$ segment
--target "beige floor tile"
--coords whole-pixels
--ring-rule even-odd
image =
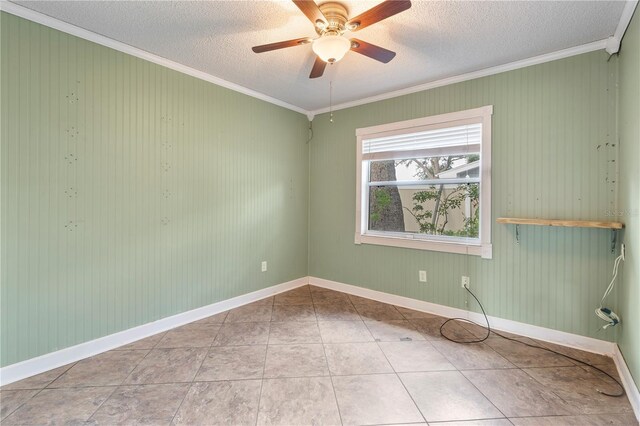
[[[359,342],[373,342],[374,338],[366,326],[363,321],[320,321],[318,324],[322,338],[324,343],[336,343]]]
[[[463,344],[447,341],[432,341],[433,346],[440,352],[457,368],[461,370],[482,369],[516,368],[515,366],[484,343],[479,343]]]
[[[28,390],[35,389],[33,390],[41,389],[45,387],[55,380],[75,364],[73,363],[53,369],[31,377],[2,386],[0,390]]]
[[[557,416],[539,417],[517,418],[508,419],[516,426],[601,426],[605,425],[610,426],[633,426],[638,425],[638,421],[633,414],[607,414],[603,415],[599,415]]]
[[[416,423],[395,423],[389,426],[427,426],[427,423],[425,422],[418,422]],[[443,426],[448,426],[446,425],[445,425]]]
[[[548,367],[571,366],[575,365],[572,361],[560,355],[555,354],[545,350],[532,347],[496,336],[492,336],[484,342],[512,363],[518,367],[522,368],[533,367]],[[522,341],[530,344],[537,345],[535,341],[525,338],[521,338]]]
[[[440,426],[512,426],[512,424],[509,420],[505,418],[495,419],[473,420],[465,421],[443,422],[432,422],[431,425]]]
[[[308,292],[288,292],[277,295],[276,294],[274,303],[277,305],[312,305],[313,301],[311,295],[311,293],[307,291]]]
[[[428,422],[490,419],[503,417],[502,413],[468,380],[459,371],[444,371],[440,372],[402,373],[398,375]]]
[[[34,396],[39,390],[0,390],[0,420],[5,418]]]
[[[318,321],[360,321],[361,319],[355,307],[350,303],[337,303],[335,304],[318,304],[314,305],[316,314]]]
[[[107,401],[103,403],[91,418],[89,422],[104,425],[126,424],[163,425],[169,425],[189,388],[191,384],[158,384],[134,386],[120,386],[113,392]]]
[[[383,342],[377,343],[396,372],[442,371],[447,370],[455,370],[455,368],[450,362],[427,341],[413,341],[409,342]]]
[[[327,288],[315,286],[313,285],[308,285],[308,288],[311,293],[317,292],[334,291],[332,290]]]
[[[44,389],[3,420],[3,425],[67,424],[80,424],[86,422],[91,416],[110,395],[114,391],[115,387],[90,387],[86,388],[54,389]]]
[[[191,323],[169,331],[165,335],[162,339],[156,346],[156,348],[168,348],[191,347],[209,347],[213,342],[222,324],[218,323]]]
[[[315,311],[313,305],[301,304],[299,305],[274,305],[271,321],[278,322],[290,321],[303,322],[316,321]]]
[[[409,320],[417,329],[423,333],[428,340],[447,340],[441,333],[441,332],[450,339],[469,342],[478,340],[478,338],[461,325],[461,323],[453,321],[446,322],[447,318],[437,317],[431,318],[422,318]]]
[[[175,425],[194,425],[198,424],[215,425],[255,425],[260,397],[261,380],[242,380],[240,381],[226,381],[194,383],[187,394],[174,420]]]
[[[193,380],[205,357],[207,352],[207,348],[185,348],[159,349],[153,349],[128,377],[124,384],[143,384],[162,383],[189,382]]]
[[[440,328],[446,319],[439,317],[433,317],[429,318],[418,318],[410,319],[409,322],[428,340],[445,340],[440,333]],[[474,337],[474,336],[467,332],[468,336]],[[454,324],[453,328],[457,329]],[[446,330],[450,331],[450,327]]]
[[[78,362],[47,387],[52,388],[79,387],[92,386],[99,386],[118,385],[122,383],[143,359],[149,350],[133,350],[131,351],[109,351]]]
[[[603,355],[571,348],[547,342],[540,341],[539,344],[548,348],[590,364],[597,365],[614,365],[614,361],[613,358]],[[577,365],[584,365],[581,362],[573,361]]]
[[[515,369],[504,369],[500,370],[472,370],[461,372],[507,417],[561,415],[577,414],[571,410],[570,406],[553,393],[552,390],[542,385],[521,370]]]
[[[322,342],[317,322],[273,322],[271,325],[271,329],[269,337],[269,344],[287,344],[310,343],[320,343]]]
[[[620,379],[619,373],[615,364],[605,364],[603,365],[595,365],[598,369],[602,370],[610,375],[619,381]],[[608,377],[601,372],[589,366],[578,364],[577,365],[581,368],[599,377],[603,376],[606,379]]]
[[[270,322],[251,322],[249,323],[226,323],[222,325],[214,341],[213,346],[244,345],[262,345],[267,344],[269,336]]]
[[[361,305],[355,305],[356,308],[361,318],[366,321],[369,320],[381,321],[394,320],[401,320],[405,318],[398,312],[394,306],[386,304],[363,304]]]
[[[151,336],[146,338],[141,339],[115,349],[113,350],[142,350],[147,349],[149,350],[154,348],[157,344],[164,336],[167,332],[163,332]]]
[[[425,340],[424,336],[420,333],[406,320],[388,320],[386,321],[366,321],[364,322],[376,341],[423,341]]]
[[[334,291],[327,291],[323,292],[312,292],[313,304],[334,304],[339,303],[346,304],[350,303],[349,298],[346,294]]]
[[[293,377],[326,376],[330,374],[329,373],[323,345],[319,344],[301,344],[297,345],[270,345],[268,348],[264,373],[264,378]]]
[[[239,380],[240,379],[261,379],[264,371],[266,351],[266,345],[254,345],[252,346],[230,346],[212,347],[209,351],[196,376],[195,381]]]
[[[332,387],[332,383],[330,377],[315,377],[311,378],[298,378],[268,379],[264,380],[257,425],[299,425],[340,425],[341,421]]]
[[[438,317],[437,315],[420,311],[415,310],[398,306],[396,306],[396,309],[402,314],[405,319],[433,318]]]
[[[115,424],[167,424],[176,413],[175,421],[186,424],[340,424],[340,409],[346,424],[426,424],[416,404],[432,424],[452,426],[506,426],[510,420],[486,416],[509,416],[515,425],[637,425],[627,398],[611,399],[595,392],[595,387],[614,392],[615,386],[600,379],[600,374],[577,362],[492,335],[485,344],[457,344],[443,339],[439,330],[446,318],[313,286],[302,287],[191,323],[178,329],[148,337],[97,356],[26,379],[0,388],[0,413],[2,424],[83,423],[93,414],[88,423]],[[616,367],[611,358],[506,333],[502,333],[522,341],[533,342],[595,364],[617,377]],[[484,336],[484,328],[471,324],[450,321],[444,330],[450,337],[469,340]],[[448,419],[445,424],[433,419]]]
[[[257,305],[248,305],[230,310],[226,316],[225,323],[244,322],[262,322],[271,321],[272,309],[272,305],[268,304],[259,304]]]
[[[381,375],[349,376],[333,377],[335,391],[342,420],[345,425],[370,425],[404,423],[425,422],[416,406],[400,381],[395,374],[385,374]]]
[[[346,343],[342,344],[325,344],[325,350],[330,372],[334,375],[350,375],[363,374],[392,373],[393,369],[376,343]]]
[[[348,295],[349,300],[355,305],[372,304],[379,304],[383,302],[381,302],[371,299],[353,295]]]
[[[470,332],[475,336],[479,338],[485,338],[487,335],[487,330],[485,324],[480,325],[464,321],[459,322],[459,324]],[[500,332],[506,336],[517,336],[510,333]],[[489,335],[496,337],[495,333]]]
[[[576,409],[580,414],[618,413],[633,412],[632,408],[627,398],[614,398],[601,394],[598,390],[612,394],[616,394],[621,391],[620,387],[604,375],[596,375],[575,365],[574,367],[562,367],[532,368],[523,370],[546,387],[552,389],[554,393]]]

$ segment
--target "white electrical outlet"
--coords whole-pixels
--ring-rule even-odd
[[[470,282],[470,278],[467,276],[462,276],[461,281],[461,287],[464,288],[469,288]]]
[[[261,266],[261,270],[262,272],[266,272],[267,270],[267,261],[262,261]]]
[[[425,270],[419,270],[419,282],[427,282],[427,274]]]

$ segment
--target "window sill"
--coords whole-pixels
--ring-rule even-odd
[[[485,259],[492,259],[492,244],[469,244],[465,243],[414,239],[400,237],[356,234],[355,240],[355,244],[366,244],[405,248],[452,253],[457,254],[466,254],[480,256]]]

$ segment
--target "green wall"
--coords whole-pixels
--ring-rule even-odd
[[[181,312],[307,275],[343,282],[464,309],[468,301],[458,282],[464,273],[491,315],[607,340],[615,340],[617,330],[597,332],[602,323],[592,314],[609,280],[612,260],[609,231],[521,227],[521,243],[516,245],[513,226],[493,224],[493,259],[369,245],[355,246],[355,128],[493,104],[493,223],[498,216],[544,217],[611,220],[613,214],[627,211],[625,238],[629,255],[623,267],[622,292],[611,297],[611,306],[624,316],[618,341],[638,381],[639,337],[638,318],[640,259],[638,171],[639,147],[639,35],[637,15],[625,39],[620,59],[595,52],[336,112],[331,124],[326,114],[315,117],[313,140],[307,145],[307,117],[13,16],[0,13],[0,134],[1,218],[0,367]],[[427,269],[429,284],[418,284],[417,269]],[[269,272],[260,273],[261,260],[269,261]],[[620,122],[621,153],[617,146],[617,118]]]
[[[2,12],[1,17],[1,226],[2,240],[0,365],[4,366],[151,321],[307,275],[308,147],[308,119],[302,115]],[[269,271],[261,274],[260,261],[269,261]]]
[[[640,385],[640,180],[640,14],[637,10],[622,42],[619,64],[619,114],[620,166],[620,214],[626,226],[624,238],[626,246],[626,259],[622,267],[622,275],[619,283],[619,311],[623,322],[619,334],[619,345],[636,383]]]
[[[617,60],[599,51],[334,112],[334,122],[330,123],[326,114],[314,119],[315,136],[311,142],[310,187],[309,275],[454,307],[465,308],[466,296],[460,285],[460,275],[470,275],[472,287],[491,315],[601,339],[614,340],[615,330],[596,332],[602,324],[593,312],[609,282],[614,255],[610,251],[610,232],[606,230],[533,227],[521,227],[521,243],[516,245],[513,226],[496,224],[494,219],[500,216],[610,220],[616,205],[616,102]],[[492,148],[492,214],[493,260],[483,260],[478,257],[371,245],[354,245],[356,128],[484,106],[494,105]],[[429,284],[418,283],[418,269],[427,269]],[[478,310],[470,301],[468,307]]]

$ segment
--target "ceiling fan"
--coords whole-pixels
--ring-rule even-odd
[[[387,64],[397,53],[355,38],[350,39],[344,36],[347,31],[355,32],[411,8],[411,0],[386,0],[376,6],[353,18],[349,19],[347,9],[343,4],[336,2],[329,2],[318,5],[312,0],[293,0],[293,2],[307,17],[312,22],[319,37],[314,39],[307,37],[256,46],[251,49],[256,53],[260,53],[290,47],[312,43],[312,50],[317,55],[309,77],[316,78],[322,76],[327,63],[332,64],[339,61],[350,50]]]

